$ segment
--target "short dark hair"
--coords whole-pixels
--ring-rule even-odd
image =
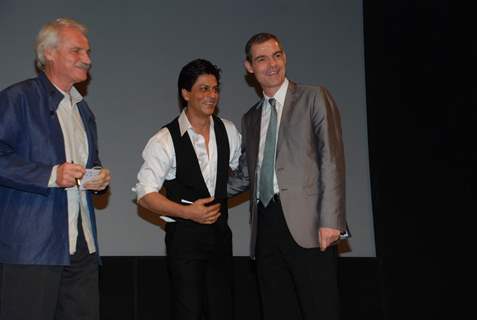
[[[277,41],[277,42],[279,46],[283,51],[283,47],[281,42],[278,38],[278,37],[273,34],[269,33],[265,33],[263,31],[262,33],[258,33],[252,36],[247,42],[245,48],[246,59],[250,62],[252,62],[252,56],[251,49],[254,44],[260,44],[272,39],[273,40]]]
[[[191,91],[192,87],[197,80],[199,76],[206,74],[215,76],[218,84],[220,87],[220,75],[221,69],[216,66],[209,61],[204,59],[195,59],[184,66],[181,71],[179,75],[178,82],[178,93],[182,110],[184,108],[187,106],[187,101],[183,98],[182,93],[182,89],[189,91]]]

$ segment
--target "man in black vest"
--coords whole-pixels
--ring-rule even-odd
[[[227,223],[227,186],[229,167],[233,170],[237,168],[240,155],[241,136],[233,123],[214,115],[219,98],[220,69],[207,60],[196,59],[184,66],[179,74],[178,89],[182,110],[181,114],[150,139],[143,152],[144,163],[139,172],[136,188],[139,205],[162,215],[167,222],[166,233],[167,263],[172,286],[173,316],[178,320],[218,319],[223,320],[232,319],[232,235]],[[167,197],[158,192],[164,185]]]

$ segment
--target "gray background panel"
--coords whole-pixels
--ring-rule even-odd
[[[210,60],[222,68],[222,88],[219,116],[232,120],[239,127],[241,116],[258,98],[254,90],[247,85],[243,64],[245,43],[251,35],[263,31],[275,33],[282,39],[288,58],[288,79],[308,84],[322,84],[330,89],[341,110],[343,126],[347,171],[347,214],[353,237],[349,242],[350,251],[343,256],[375,256],[375,252],[368,162],[362,5],[361,1],[287,1],[277,0],[249,1],[128,1],[70,1],[48,0],[40,1],[0,0],[0,41],[1,55],[0,90],[13,83],[35,75],[33,47],[36,34],[45,22],[60,16],[72,17],[87,25],[92,49],[93,68],[86,98],[96,115],[99,131],[100,155],[105,166],[111,169],[113,176],[110,196],[104,208],[97,210],[100,244],[102,255],[164,255],[164,233],[159,227],[139,217],[131,187],[135,184],[137,172],[142,162],[141,152],[147,141],[157,130],[177,115],[177,77],[182,66],[194,58],[202,57]],[[230,210],[230,223],[234,236],[234,255],[244,256],[248,254],[249,236],[247,202]]]

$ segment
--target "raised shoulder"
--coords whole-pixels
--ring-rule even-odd
[[[161,159],[170,161],[174,156],[174,149],[172,137],[170,132],[167,127],[163,127],[154,135],[149,139],[144,149],[142,154],[144,159],[150,161],[153,159]]]
[[[227,132],[233,133],[238,132],[238,131],[234,123],[231,121],[227,119],[221,118],[219,118],[222,122],[224,125]]]
[[[263,99],[262,99],[257,102],[245,113],[243,117],[245,118],[250,117],[253,113],[257,111],[258,107],[259,109],[263,101]]]
[[[325,86],[319,85],[314,86],[312,85],[296,85],[296,89],[295,94],[298,97],[302,99],[304,98],[308,101],[313,101],[313,105],[322,107],[325,106],[336,108],[336,103],[331,93]]]
[[[329,90],[324,86],[320,85],[302,85],[298,84],[297,83],[296,88],[297,93],[305,94],[320,95],[325,95],[329,94]]]
[[[162,144],[170,142],[172,142],[172,139],[171,134],[168,128],[167,127],[163,127],[157,132],[149,139],[148,144],[152,144],[150,143],[157,144]]]
[[[21,96],[26,94],[29,95],[35,92],[39,89],[39,82],[37,78],[32,78],[34,79],[28,79],[11,85],[0,92],[1,95],[7,96],[11,99],[13,100]]]

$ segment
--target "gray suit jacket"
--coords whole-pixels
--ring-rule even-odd
[[[345,167],[339,111],[327,88],[298,85],[290,81],[284,103],[277,141],[276,170],[281,202],[287,224],[291,234],[298,245],[305,248],[319,247],[318,231],[320,227],[336,228],[342,231],[346,231],[345,208]],[[254,256],[257,230],[257,166],[259,146],[261,116],[263,98],[242,117],[242,152],[239,168],[229,180],[228,194],[235,194],[249,187],[251,194],[250,206],[251,240],[251,255]]]

